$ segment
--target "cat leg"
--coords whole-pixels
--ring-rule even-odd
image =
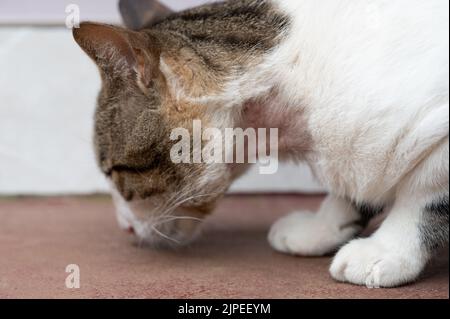
[[[449,228],[449,198],[448,189],[441,194],[425,196],[408,196],[404,195],[397,199],[389,215],[377,232],[369,238],[353,240],[341,249],[335,257],[330,270],[331,274],[336,280],[371,287],[393,287],[408,283],[416,280],[436,250],[448,244]]]
[[[342,245],[346,243],[362,231],[365,225],[361,224],[361,216],[355,206],[348,201],[344,199],[329,195],[323,203],[318,213],[306,212],[296,212],[282,218],[273,225],[269,233],[269,242],[274,249],[280,252],[297,255],[306,256],[322,256],[334,251]]]

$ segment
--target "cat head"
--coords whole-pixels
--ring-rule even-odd
[[[74,38],[81,47],[97,64],[102,78],[102,85],[95,117],[95,147],[99,166],[111,183],[121,225],[135,232],[140,239],[146,242],[169,242],[183,243],[189,241],[197,231],[199,223],[211,212],[217,201],[229,187],[233,176],[231,169],[226,164],[175,164],[171,157],[171,150],[175,143],[170,137],[173,129],[182,128],[192,132],[193,120],[200,120],[203,125],[220,126],[215,119],[219,111],[180,96],[180,92],[190,92],[190,96],[201,95],[206,90],[214,90],[217,82],[192,52],[183,48],[171,52],[166,48],[167,44],[149,31],[136,32],[113,26],[84,22],[78,29],[74,29]],[[180,86],[184,87],[182,91],[176,88]],[[169,47],[176,48],[176,43]]]

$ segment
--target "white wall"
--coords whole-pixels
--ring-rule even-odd
[[[70,31],[64,28],[0,27],[0,195],[29,194],[82,194],[107,191],[106,183],[96,167],[91,142],[95,102],[100,83],[96,67],[82,52],[74,42]],[[276,176],[263,176],[254,172],[238,182],[232,189],[236,192],[316,192],[321,190],[313,180],[308,169],[294,166],[284,166]],[[0,0],[0,25],[5,16],[6,9],[14,12],[14,4],[21,1]],[[105,6],[104,20],[115,20],[115,3],[111,4],[109,13]],[[170,4],[182,4],[187,5],[187,1],[166,1]],[[88,3],[93,1],[86,0],[78,2]],[[38,1],[23,1],[33,3]]]
[[[0,0],[0,24],[31,24],[60,25],[64,24],[66,15],[65,10],[66,6],[70,4],[75,4],[79,6],[82,20],[86,21],[91,20],[113,23],[119,23],[121,20],[116,0],[26,0]],[[200,0],[162,0],[167,6],[175,10],[180,10],[207,2],[212,1]]]

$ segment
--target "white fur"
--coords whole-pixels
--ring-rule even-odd
[[[400,194],[398,200],[380,229],[370,238],[354,240],[342,248],[336,256],[330,269],[332,275],[336,280],[374,287],[393,287],[413,281],[420,275],[430,257],[423,251],[420,239],[418,226],[423,207],[427,204],[426,198],[416,198],[412,201],[412,193]]]
[[[428,155],[429,150],[443,142],[448,135],[449,40],[449,2],[445,0],[359,0],[273,0],[274,4],[292,18],[293,27],[282,35],[281,45],[271,53],[253,70],[229,82],[221,95],[198,98],[197,102],[220,101],[227,106],[239,106],[249,99],[266,94],[275,87],[281,92],[276,99],[282,99],[286,107],[303,109],[313,142],[313,149],[305,155],[320,181],[337,195],[361,201],[384,202],[394,199],[396,188],[409,172]],[[266,112],[272,112],[269,104]]]
[[[127,231],[133,228],[139,222],[129,206],[113,184],[114,183],[110,182],[111,193],[116,210],[116,217],[120,228]]]
[[[362,230],[360,226],[356,223],[359,219],[359,215],[355,210],[348,202],[341,199],[329,196],[322,205],[318,213],[306,212],[294,213],[283,218],[273,225],[269,234],[269,241],[274,248],[281,252],[297,255],[306,256],[322,256],[334,251],[338,247],[345,243],[352,238]]]
[[[274,2],[294,19],[293,28],[281,45],[253,71],[229,83],[223,97],[237,105],[274,87],[282,91],[281,97],[289,107],[305,109],[314,143],[314,150],[308,154],[310,163],[320,180],[333,191],[356,200],[385,200],[395,192],[394,188],[430,147],[436,146],[448,136],[448,1],[442,0],[423,1],[419,0],[372,1],[336,0],[278,0]],[[375,6],[378,10],[379,23],[375,28],[365,13]]]
[[[313,150],[305,156],[318,178],[337,196],[363,202],[392,204],[390,215],[376,234],[370,238],[351,242],[340,251],[333,262],[331,273],[335,279],[352,283],[389,287],[409,282],[417,278],[430,256],[424,254],[420,246],[417,226],[424,206],[436,194],[448,192],[448,159],[449,107],[448,103],[449,71],[449,2],[445,0],[378,0],[275,0],[277,6],[293,18],[293,28],[282,43],[249,78],[264,79],[261,86],[250,81],[251,87],[278,87],[287,106],[304,108],[313,142]],[[324,214],[322,210],[316,218],[310,214],[298,214],[290,216],[274,225],[269,238],[275,249],[291,253],[309,255],[321,254],[338,247],[352,236],[334,231],[345,215],[352,212],[337,202],[329,206],[330,214]],[[229,87],[240,87],[241,96],[248,94],[251,89],[241,78]],[[322,224],[316,219],[325,216]]]

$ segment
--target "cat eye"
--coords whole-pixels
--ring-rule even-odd
[[[149,169],[136,168],[126,165],[115,165],[105,172],[106,176],[110,176],[115,172],[119,173],[122,172],[141,173],[144,171],[146,171]]]
[[[112,176],[114,172],[119,172],[117,173],[124,172],[139,172],[139,170],[125,165],[117,165],[108,169],[103,171],[103,172],[106,176],[110,177]]]
[[[113,172],[113,169],[107,169],[109,170],[104,170],[103,172],[107,177],[111,177]]]

